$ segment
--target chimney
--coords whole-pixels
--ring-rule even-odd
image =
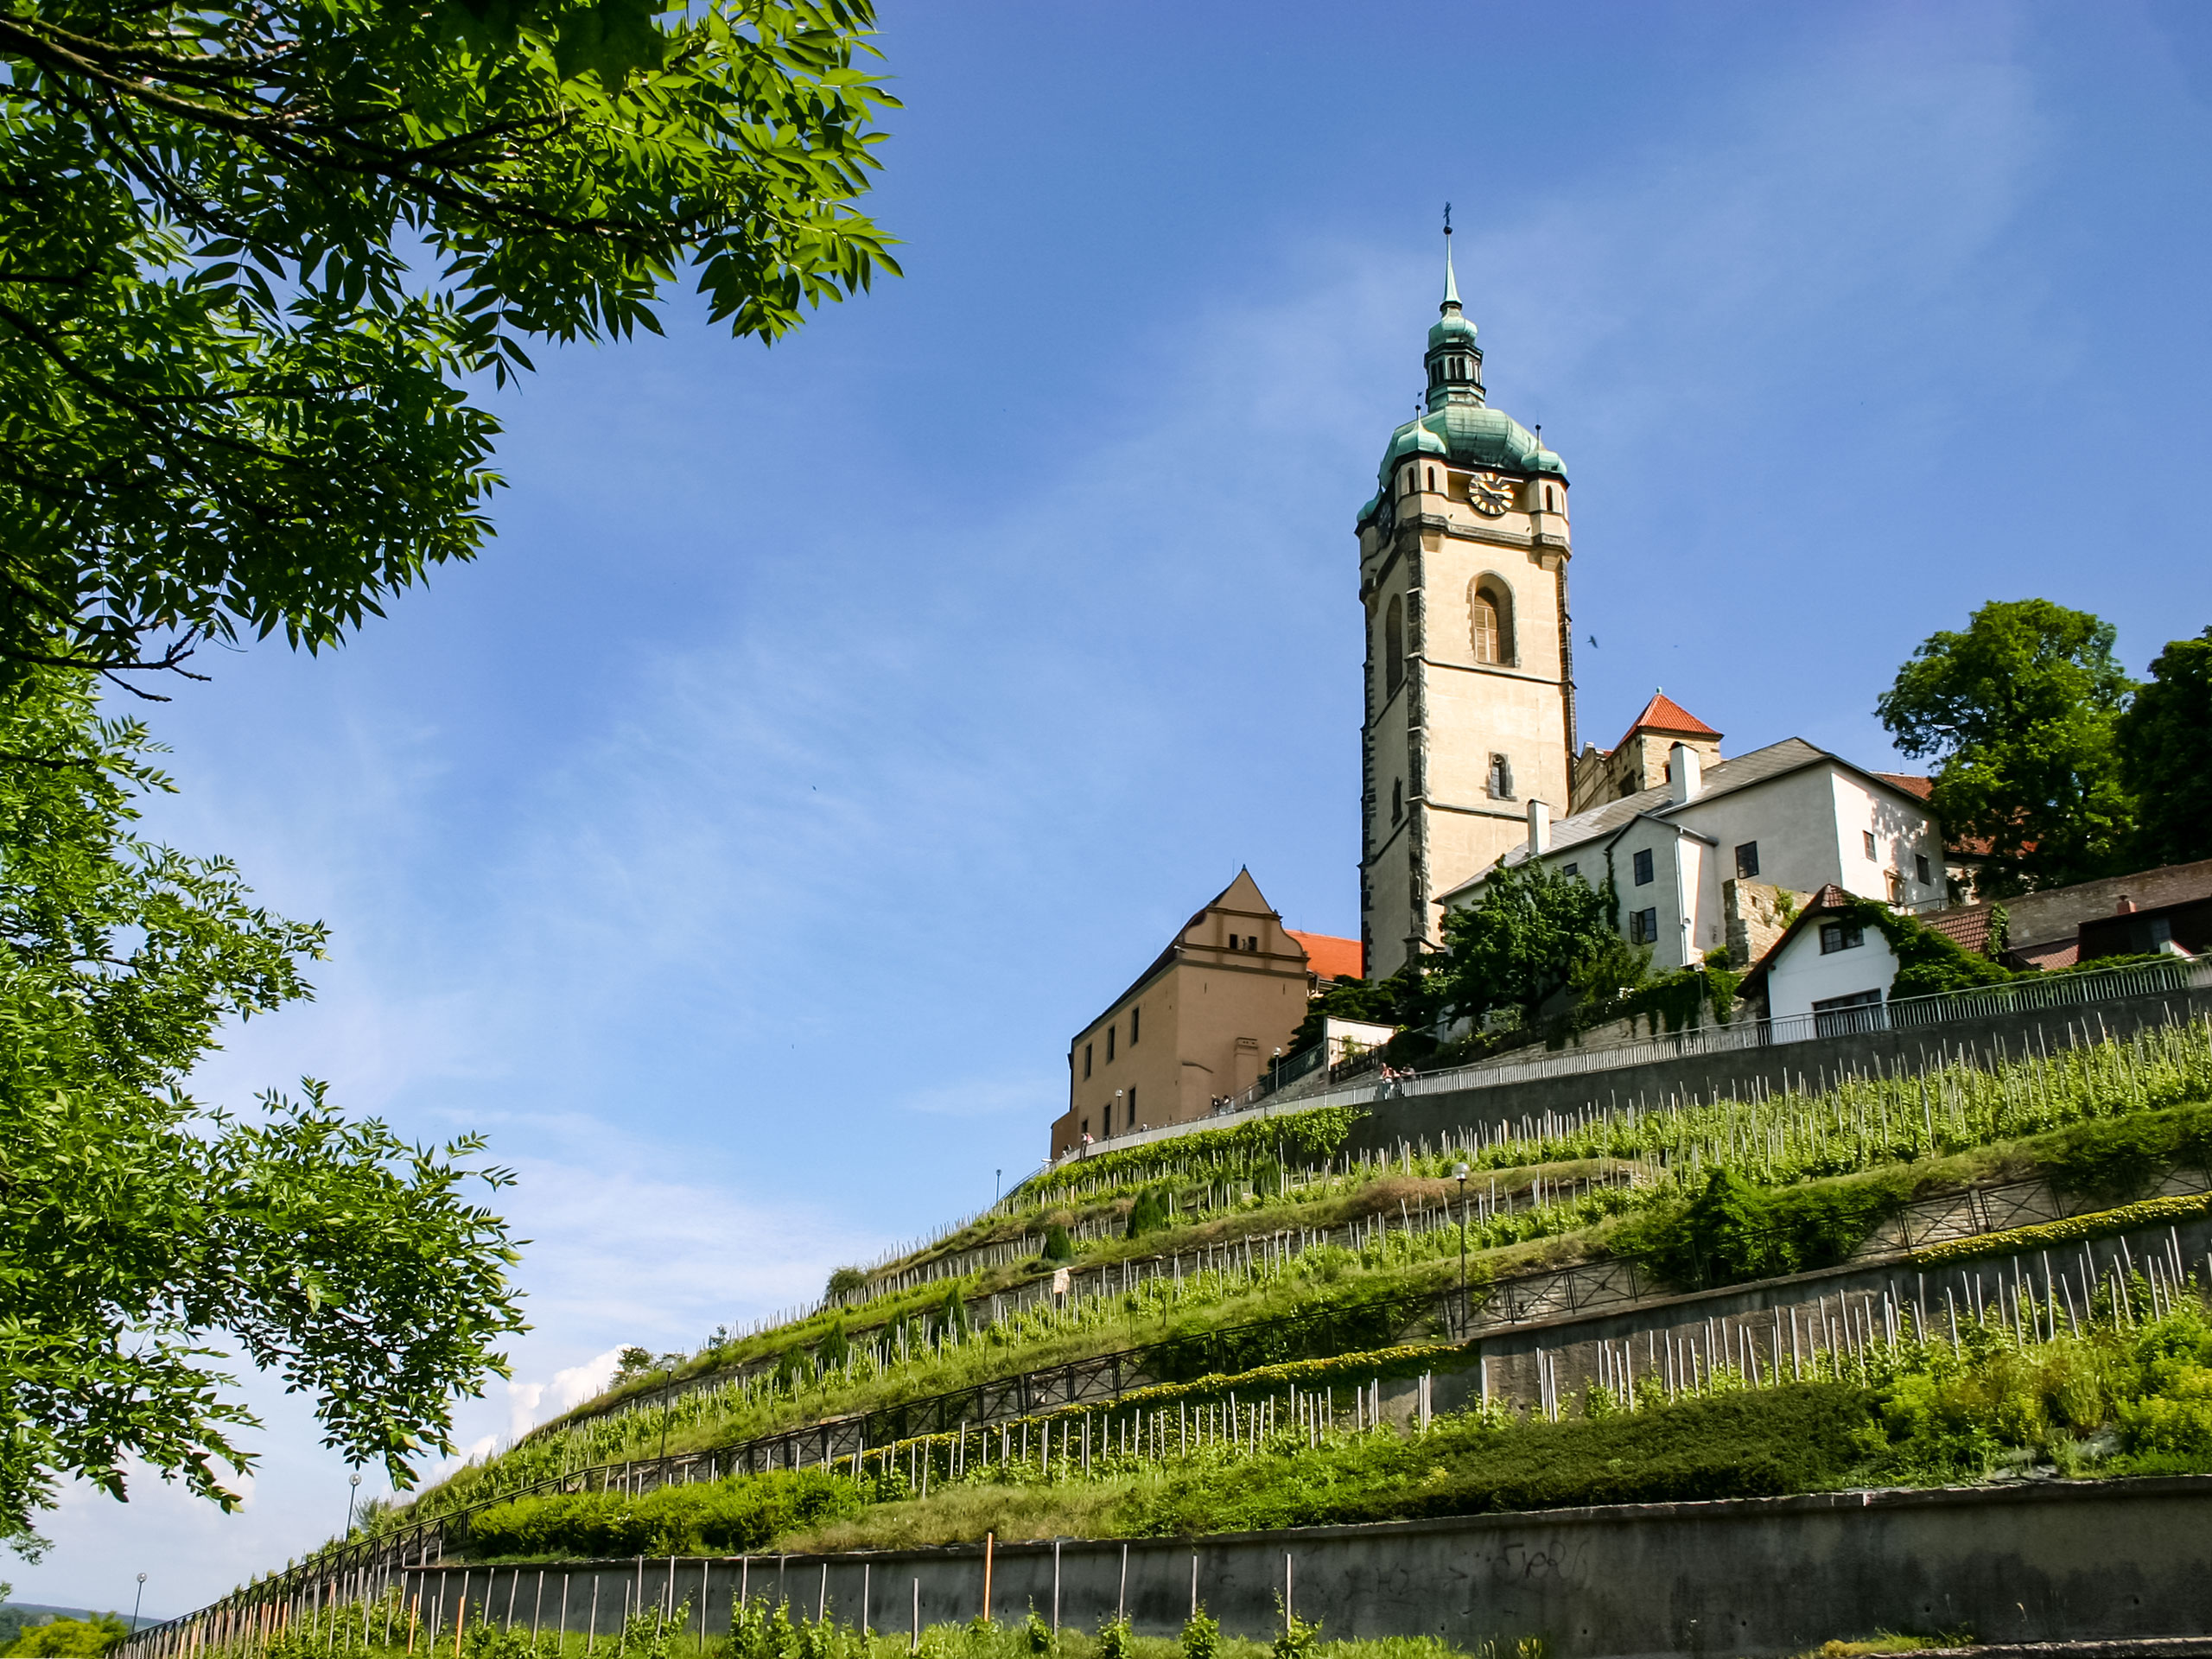
[[[1540,856],[1548,851],[1551,840],[1551,827],[1548,804],[1539,799],[1531,798],[1528,804],[1527,812],[1528,830],[1528,850],[1531,857]]]
[[[2123,894],[2119,897],[2115,913],[2123,914],[2134,913],[2138,907],[2132,897]]]
[[[1695,799],[1701,792],[1701,764],[1697,752],[1678,741],[1671,747],[1669,770],[1671,798],[1675,804],[1682,804]]]

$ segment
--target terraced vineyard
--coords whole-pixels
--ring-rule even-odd
[[[1915,1076],[1851,1077],[1833,1088],[1539,1121],[1382,1156],[1344,1154],[1356,1115],[1338,1108],[1203,1134],[1049,1171],[958,1231],[875,1270],[862,1287],[783,1326],[697,1355],[672,1378],[610,1393],[371,1526],[392,1529],[589,1469],[671,1459],[670,1471],[614,1476],[639,1491],[659,1480],[849,1457],[890,1460],[899,1443],[1098,1406],[1125,1393],[1304,1363],[1461,1340],[1484,1325],[1480,1306],[1561,1269],[1634,1269],[1652,1295],[1707,1283],[1750,1281],[1846,1261],[1915,1198],[2047,1171],[2056,1185],[2094,1198],[2207,1156],[2202,1135],[2171,1109],[2212,1098],[2212,1031],[2200,1021],[1986,1068],[1955,1065]],[[1065,1232],[1071,1260],[1046,1258],[1054,1228]],[[1719,1190],[1721,1219],[1697,1213]],[[1469,1292],[1459,1296],[1462,1229]],[[1055,1373],[1075,1382],[1053,1398]]]

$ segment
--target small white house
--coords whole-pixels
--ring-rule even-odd
[[[1770,1020],[1811,1016],[1820,1036],[1886,1027],[1886,1001],[1897,971],[1897,959],[1882,931],[1853,920],[1848,894],[1830,885],[1822,888],[1747,975],[1741,991],[1749,998],[1764,994]]]
[[[1619,903],[1621,931],[1633,942],[1651,946],[1654,969],[1686,967],[1728,941],[1730,884],[1742,880],[1808,893],[1829,886],[1910,910],[1943,903],[1947,873],[1940,827],[1924,801],[1904,787],[1794,737],[1745,755],[1709,763],[1694,746],[1676,742],[1670,751],[1666,782],[1554,822],[1544,802],[1528,803],[1529,839],[1499,861],[1509,867],[1538,857],[1561,872],[1600,885],[1611,875]],[[1446,906],[1471,906],[1478,898],[1488,872],[1442,896]]]

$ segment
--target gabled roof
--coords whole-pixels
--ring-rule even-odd
[[[1639,732],[1649,731],[1674,735],[1708,737],[1718,741],[1725,735],[1705,723],[1660,692],[1656,692],[1613,748],[1616,752]]]
[[[1857,902],[1855,896],[1833,883],[1825,885],[1816,892],[1777,940],[1748,970],[1739,986],[1739,995],[1751,996],[1763,985],[1765,976],[1802,930],[1823,915],[1832,914]]]
[[[1363,978],[1363,955],[1359,939],[1316,934],[1286,928],[1285,932],[1306,951],[1309,972],[1325,979]]]
[[[1212,911],[1225,907],[1242,913],[1263,915],[1279,923],[1280,918],[1261,893],[1248,869],[1241,867],[1238,875],[1221,893],[1194,912],[1160,954],[1128,986],[1084,1028],[1095,1026],[1106,1012],[1118,1007],[1153,978],[1178,960],[1192,931],[1199,925]]]
[[[1666,784],[1627,796],[1554,822],[1548,856],[1611,838],[1640,816],[1663,822],[1709,799],[1751,787],[1818,764],[1834,764],[1860,779],[1910,799],[1910,792],[1802,739],[1793,738],[1702,768],[1700,794],[1689,803],[1675,804]],[[1505,854],[1498,862],[1510,866],[1523,863],[1529,855],[1525,842]],[[1439,898],[1445,902],[1476,886],[1487,877],[1487,869]]]

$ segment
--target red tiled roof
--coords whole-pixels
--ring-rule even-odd
[[[1917,918],[1924,926],[1946,937],[1968,952],[1986,956],[1990,955],[1991,912],[1987,906],[1923,914]]]
[[[1901,774],[1877,772],[1872,775],[1922,800],[1930,799],[1932,793],[1932,779],[1927,775],[1913,774]]]
[[[2068,938],[2052,943],[2024,948],[2012,953],[2029,967],[2044,971],[2077,966],[2079,944],[2078,938]]]
[[[1363,977],[1363,962],[1361,944],[1357,939],[1316,934],[1286,929],[1285,932],[1306,951],[1310,972],[1324,979]]]
[[[1708,737],[1719,741],[1724,735],[1693,715],[1662,694],[1656,691],[1615,747],[1616,751],[1638,731],[1649,730],[1670,734]]]

